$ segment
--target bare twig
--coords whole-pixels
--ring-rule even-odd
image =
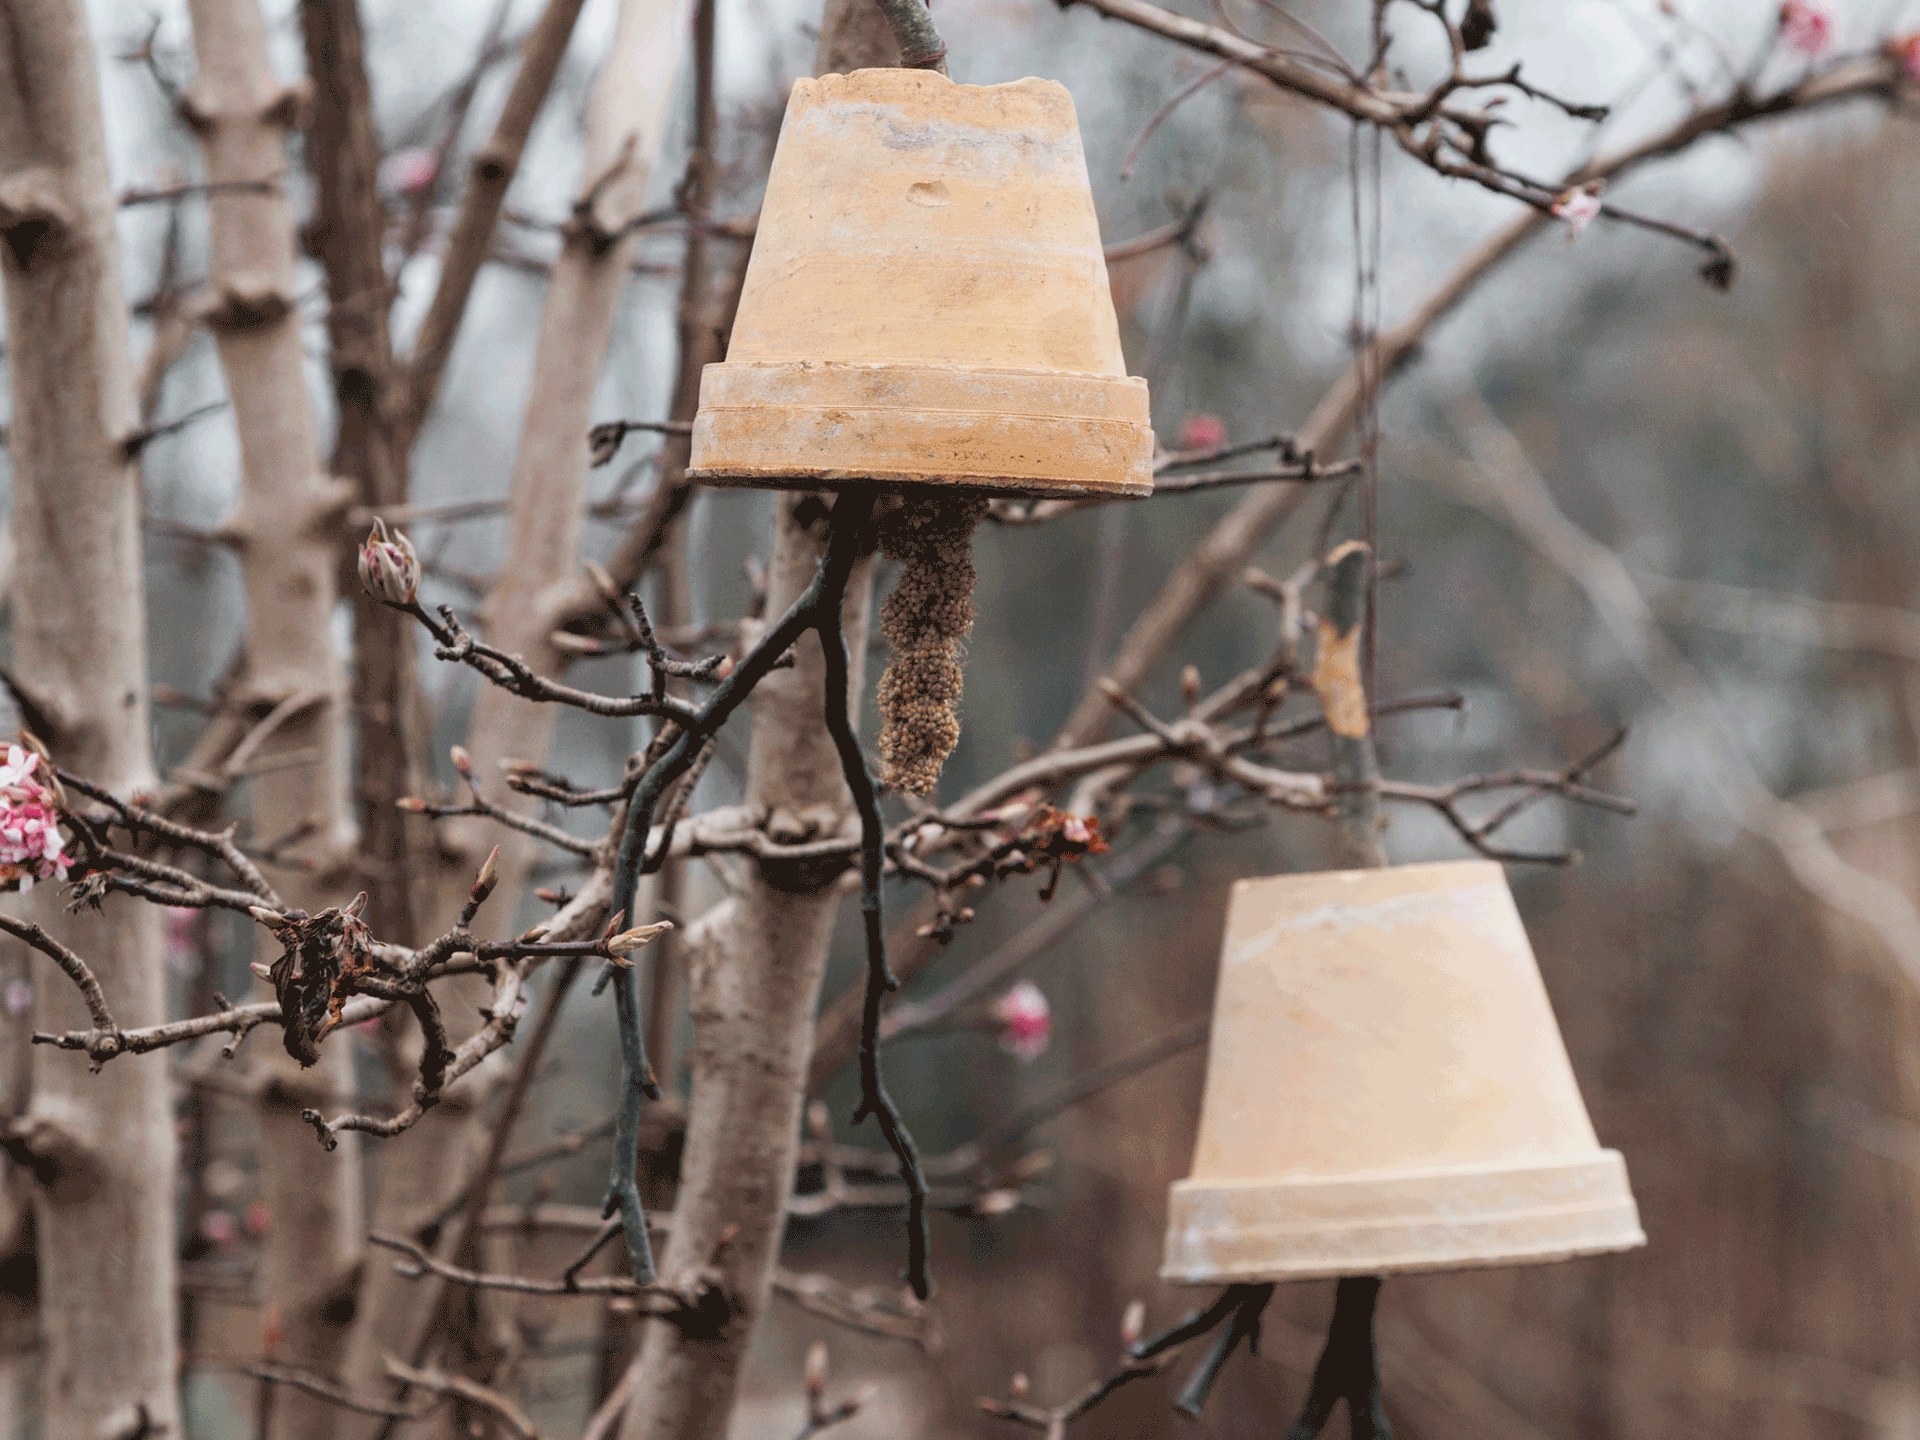
[[[389,1355],[384,1362],[389,1376],[408,1385],[424,1389],[439,1395],[455,1397],[487,1411],[498,1419],[517,1440],[542,1440],[539,1433],[523,1410],[505,1395],[466,1376],[415,1368]]]

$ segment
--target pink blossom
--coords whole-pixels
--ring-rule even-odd
[[[1567,224],[1569,239],[1575,238],[1601,214],[1602,203],[1596,191],[1586,187],[1576,187],[1561,194],[1553,203],[1550,212]]]
[[[19,745],[9,745],[0,768],[0,886],[29,890],[35,880],[65,880],[72,860],[64,852],[55,798],[49,788],[34,776],[41,757]]]
[[[1785,0],[1779,11],[1780,34],[1785,43],[1811,57],[1820,54],[1833,41],[1834,17],[1824,0]]]
[[[384,191],[410,196],[431,186],[437,177],[437,157],[433,151],[420,148],[412,148],[393,152],[382,159],[378,171],[378,183]]]
[[[1223,420],[1213,414],[1197,413],[1186,416],[1179,435],[1178,447],[1183,450],[1211,450],[1223,446],[1227,440],[1227,428]]]
[[[270,1233],[272,1222],[272,1213],[270,1208],[263,1203],[256,1201],[248,1206],[245,1212],[244,1223],[247,1232],[256,1237],[262,1237]]]
[[[1002,1048],[1024,1062],[1034,1060],[1047,1049],[1050,1038],[1050,1007],[1046,997],[1036,984],[1024,979],[1017,982],[993,1003],[991,1014],[1000,1027],[1000,1041]]]

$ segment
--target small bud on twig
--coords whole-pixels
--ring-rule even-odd
[[[485,901],[498,883],[498,868],[497,861],[501,846],[495,845],[481,867],[470,891],[470,898],[475,906]]]
[[[361,584],[369,594],[386,603],[402,606],[415,602],[421,573],[420,563],[414,548],[404,535],[397,530],[390,532],[383,519],[375,517],[371,533],[358,551],[358,571]]]
[[[807,1393],[810,1399],[817,1400],[823,1395],[829,1374],[829,1360],[828,1349],[824,1342],[815,1341],[809,1348],[805,1363],[805,1381]]]
[[[249,913],[256,921],[271,930],[277,932],[283,928],[286,923],[285,917],[279,913],[259,906],[250,906]]]
[[[627,930],[609,937],[604,944],[616,962],[626,963],[626,957],[673,927],[671,922],[662,921],[654,924]]]
[[[1120,1330],[1122,1347],[1131,1347],[1143,1336],[1145,1321],[1145,1303],[1138,1299],[1133,1299],[1126,1307],[1123,1313]]]

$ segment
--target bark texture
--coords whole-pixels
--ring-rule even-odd
[[[13,658],[20,679],[54,723],[47,739],[58,759],[121,793],[151,786],[138,500],[126,443],[136,424],[127,320],[92,41],[80,0],[16,0],[0,24],[0,278],[4,284],[12,388],[13,525],[19,551],[14,593]],[[49,1437],[115,1435],[178,1432],[174,1192],[177,1146],[164,1058],[123,1057],[96,1075],[68,1052],[39,1048],[34,1057],[30,1107],[6,1128],[7,1149],[32,1172],[43,1350],[42,1431]],[[61,941],[90,958],[125,1027],[164,1020],[159,912],[115,896],[99,912],[68,918],[51,883],[38,889],[23,907]],[[35,960],[36,1027],[55,1030],[86,1021],[78,997],[51,965]]]
[[[254,831],[266,844],[308,830],[290,853],[315,863],[315,870],[281,868],[269,874],[288,904],[313,912],[346,899],[354,837],[348,767],[350,735],[344,673],[332,637],[340,517],[354,490],[321,472],[316,418],[306,382],[295,286],[295,229],[287,197],[273,193],[221,192],[211,197],[211,297],[203,315],[217,340],[240,443],[242,499],[224,528],[239,556],[247,603],[246,664],[236,700],[266,735],[255,752],[264,765],[250,788]],[[351,1106],[352,1048],[336,1042],[305,1072],[273,1046],[257,1051],[263,1194],[274,1221],[264,1246],[259,1288],[268,1305],[267,1356],[326,1374],[336,1367],[345,1342],[353,1277],[364,1235],[358,1136],[328,1153],[298,1116],[308,1106],[333,1114]],[[257,181],[286,169],[286,137],[300,110],[301,92],[276,82],[258,0],[192,0],[198,78],[181,107],[205,147],[209,180],[218,183]],[[282,1440],[318,1440],[335,1432],[338,1409],[288,1386],[275,1400],[275,1434]],[[265,928],[255,928],[262,961],[277,960],[281,946]]]
[[[686,954],[693,1035],[688,1129],[671,1230],[659,1269],[665,1280],[717,1261],[739,1310],[716,1339],[694,1339],[650,1321],[635,1368],[623,1440],[719,1440],[726,1432],[753,1327],[766,1308],[796,1156],[821,984],[844,877],[827,879],[754,867],[711,942]],[[816,633],[796,645],[796,667],[771,674],[755,692],[747,784],[747,804],[823,834],[858,828],[835,748],[824,724],[824,660]],[[871,0],[828,0],[815,62],[816,75],[898,63],[898,48],[885,16]],[[780,616],[810,582],[825,553],[824,525],[810,530],[799,518],[801,499],[778,498],[766,614]],[[850,578],[843,615],[851,705],[857,726],[871,607],[872,563],[863,559]]]
[[[300,17],[312,86],[306,157],[316,183],[316,206],[308,241],[327,272],[329,350],[338,418],[331,470],[353,482],[362,506],[398,506],[407,498],[406,456],[398,433],[396,379],[388,319],[393,287],[384,268],[383,245],[387,224],[376,181],[380,157],[357,0],[301,0]],[[351,583],[352,551],[342,544],[339,561],[342,589],[354,606],[352,698],[356,723],[356,807],[361,830],[362,883],[371,895],[366,920],[381,937],[406,945],[418,938],[410,881],[419,857],[408,854],[412,840],[393,801],[415,790],[427,723],[418,693],[414,622],[372,600]]]

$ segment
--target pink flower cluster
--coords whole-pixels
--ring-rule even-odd
[[[54,796],[45,784],[33,777],[41,757],[18,745],[9,745],[0,772],[0,884],[26,891],[37,880],[65,880],[72,860],[64,852]]]

